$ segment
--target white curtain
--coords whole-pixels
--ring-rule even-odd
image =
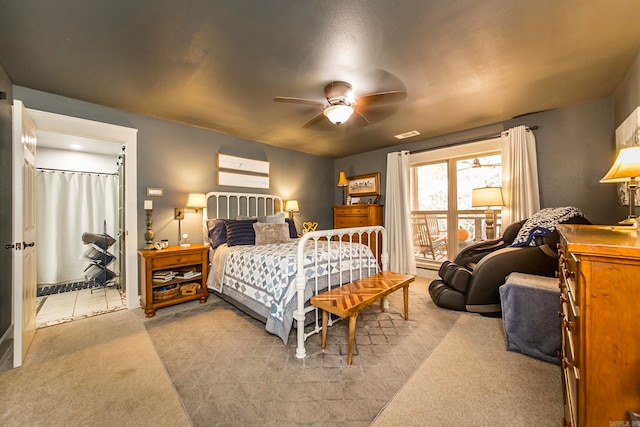
[[[413,251],[413,247],[410,214],[410,151],[388,153],[387,158],[386,191],[385,210],[385,226],[388,235],[389,265],[390,271],[412,275],[416,275],[416,265]]]
[[[36,205],[37,247],[37,275],[38,283],[45,284],[83,280],[83,272],[89,263],[80,259],[88,247],[82,243],[81,237],[84,232],[101,233],[105,232],[105,220],[107,234],[116,238],[118,226],[117,222],[118,176],[82,173],[38,170],[36,183],[37,195]],[[108,250],[117,256],[117,243]],[[112,270],[116,263],[109,266]]]
[[[502,210],[502,230],[506,229],[509,224],[520,221],[529,217],[540,210],[535,134],[525,126],[517,126],[501,134],[503,161],[502,159],[503,193],[506,205]]]

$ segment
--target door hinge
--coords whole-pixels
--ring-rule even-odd
[[[22,248],[22,243],[18,242],[14,244],[9,244],[5,245],[5,249],[12,249],[21,250]]]
[[[23,243],[23,248],[31,247],[35,246],[35,242],[28,243],[24,242]]]

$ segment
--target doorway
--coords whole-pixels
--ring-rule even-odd
[[[103,146],[109,145],[126,146],[127,160],[124,164],[123,193],[122,202],[124,220],[120,225],[120,242],[123,253],[122,260],[124,268],[121,274],[121,279],[127,286],[125,298],[126,308],[131,309],[139,307],[139,294],[137,272],[137,191],[137,163],[136,159],[137,147],[137,130],[130,128],[41,111],[28,109],[39,131],[46,132],[62,136],[72,136],[96,141]]]
[[[118,261],[120,242],[117,237],[121,228],[119,211],[121,168],[127,148],[115,142],[94,140],[38,130],[36,134],[38,145],[36,160],[36,197],[37,249],[38,254],[36,327],[40,328],[115,311],[125,308],[126,282],[120,270]],[[97,236],[104,236],[95,242]]]

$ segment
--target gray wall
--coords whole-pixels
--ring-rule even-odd
[[[22,87],[14,86],[15,98],[23,100],[28,108],[46,111],[134,128],[138,129],[137,157],[138,179],[137,195],[140,208],[138,216],[138,247],[144,247],[144,233],[146,229],[142,207],[143,200],[149,199],[154,201],[153,220],[154,240],[169,239],[171,244],[178,244],[178,223],[174,218],[174,207],[184,207],[188,192],[236,191],[279,194],[285,199],[298,199],[301,212],[295,218],[299,231],[303,220],[317,220],[321,227],[328,228],[332,225],[332,210],[328,202],[333,196],[333,164],[332,160],[267,145],[194,127],[161,120],[63,97]],[[218,152],[270,162],[270,187],[268,191],[217,186],[217,156]],[[190,234],[190,242],[201,241],[200,215],[186,213],[181,232]],[[164,189],[164,197],[146,197],[146,187],[159,187]]]
[[[571,205],[580,208],[592,223],[611,224],[626,217],[625,210],[617,205],[615,185],[598,183],[611,166],[614,156],[613,98],[609,97],[582,104],[530,115],[517,120],[513,120],[467,131],[395,146],[390,148],[342,158],[335,160],[334,177],[343,169],[349,176],[377,172],[381,173],[381,187],[384,195],[386,174],[386,154],[393,151],[406,150],[413,151],[438,148],[461,141],[497,134],[501,131],[518,125],[539,126],[535,133],[536,137],[541,204],[542,208]],[[339,189],[334,189],[334,200],[340,200],[341,194]]]
[[[5,100],[0,100],[0,205],[4,207],[0,216],[0,270],[3,274],[0,274],[0,337],[2,337],[11,325],[12,275],[12,251],[4,249],[4,245],[12,243],[12,230],[11,226],[12,218],[11,202],[12,196],[12,135],[11,116],[12,94],[12,85],[3,68],[0,65],[0,92],[4,92],[8,95]]]
[[[616,129],[640,104],[640,51],[639,51],[622,81],[619,85],[614,95],[615,114],[614,119]]]

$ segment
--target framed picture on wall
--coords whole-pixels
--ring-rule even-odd
[[[348,187],[348,194],[350,197],[371,196],[376,196],[380,195],[380,173],[375,173],[371,174],[348,177],[349,184]]]

